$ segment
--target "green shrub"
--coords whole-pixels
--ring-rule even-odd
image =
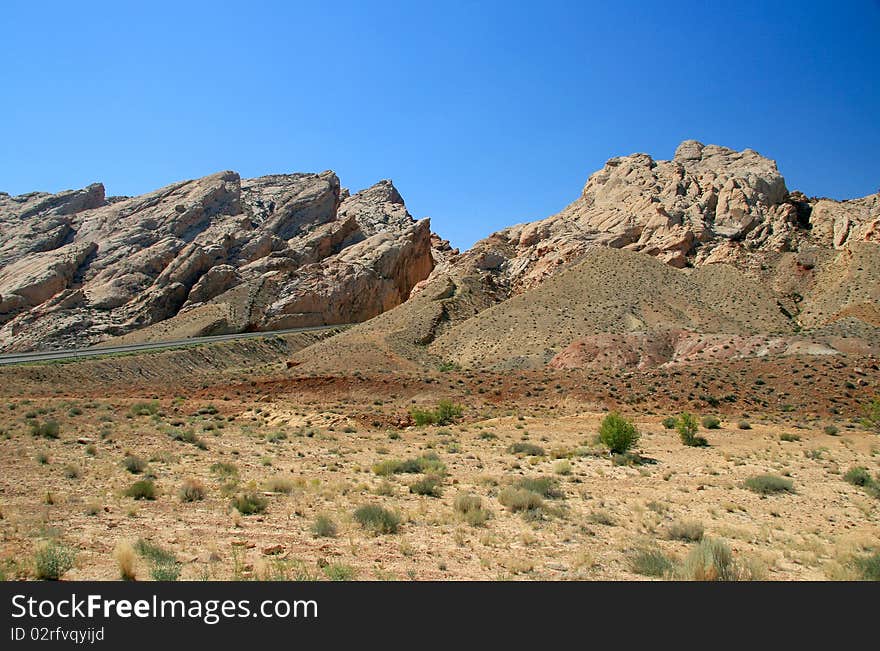
[[[75,560],[75,553],[72,549],[54,541],[49,541],[39,545],[36,550],[34,560],[36,578],[42,580],[59,580],[65,572],[72,568]]]
[[[435,410],[427,410],[416,407],[412,408],[410,413],[417,426],[434,425],[446,425],[450,424],[462,416],[463,412],[463,406],[455,404],[448,400],[441,400]]]
[[[441,400],[438,405],[436,412],[437,419],[436,422],[440,425],[446,425],[450,424],[462,416],[463,412],[463,408],[461,405],[457,405],[448,400]]]
[[[324,567],[324,573],[330,581],[351,581],[355,579],[356,575],[356,570],[350,566],[342,564],[329,564]]]
[[[704,534],[704,528],[701,522],[693,521],[677,521],[670,525],[668,532],[669,539],[680,540],[690,542],[696,542],[702,539]]]
[[[742,420],[741,419],[738,423],[738,428],[741,430],[750,430],[752,429],[751,425],[748,421]]]
[[[439,497],[442,495],[441,480],[435,476],[429,476],[417,481],[410,485],[410,492],[419,495],[434,497]]]
[[[873,481],[866,467],[858,466],[850,469],[845,473],[844,478],[845,481],[856,486],[863,487],[870,486],[873,482]]]
[[[135,455],[126,455],[123,460],[122,465],[128,471],[133,474],[141,474],[147,467],[147,462],[143,459]]]
[[[747,478],[744,482],[744,487],[754,492],[765,495],[780,493],[789,493],[793,492],[793,485],[792,481],[783,477],[772,474],[762,474]]]
[[[530,456],[545,456],[545,449],[538,445],[526,442],[517,442],[512,444],[508,448],[508,452],[515,454],[524,454]]]
[[[31,434],[36,437],[41,437],[49,439],[58,439],[60,436],[60,426],[58,422],[54,420],[50,420],[43,423],[39,423],[35,421],[30,424]]]
[[[872,556],[858,558],[854,560],[854,564],[859,571],[863,579],[869,581],[880,581],[880,552],[875,552]]]
[[[717,417],[713,416],[704,416],[701,421],[702,426],[706,429],[720,429],[720,421]]]
[[[238,469],[235,464],[227,462],[216,462],[210,466],[210,471],[221,477],[230,477],[238,475]]]
[[[337,528],[336,524],[328,515],[320,514],[316,518],[312,526],[312,532],[315,537],[335,537],[337,533]]]
[[[204,450],[208,449],[207,444],[202,439],[198,437],[192,429],[185,430],[180,430],[171,432],[171,436],[172,440],[178,441],[191,444],[200,449]]]
[[[378,505],[363,505],[354,512],[354,519],[364,528],[376,534],[392,534],[397,532],[400,521],[398,516],[390,511]]]
[[[181,565],[173,553],[140,538],[135,545],[136,552],[150,563],[150,572],[151,578],[155,581],[177,581],[181,571]]]
[[[247,516],[264,512],[267,506],[268,501],[254,492],[237,493],[232,499],[231,505],[243,515]]]
[[[441,475],[445,473],[446,469],[445,465],[440,461],[439,456],[435,453],[429,452],[419,457],[402,460],[387,460],[379,462],[373,465],[372,470],[376,475],[383,476],[404,473],[429,473],[437,475]]]
[[[157,401],[152,401],[150,402],[137,402],[132,405],[130,409],[130,414],[133,416],[137,416],[154,415],[158,413],[159,405]]]
[[[153,481],[148,479],[137,481],[128,488],[124,493],[126,496],[131,497],[136,500],[155,500],[155,485]]]
[[[698,425],[696,417],[688,412],[684,412],[679,415],[676,424],[676,428],[684,445],[694,447],[704,447],[708,445],[707,440],[703,437],[697,435]]]
[[[672,416],[668,416],[662,420],[662,426],[666,429],[670,430],[675,428],[676,424],[676,418]]]
[[[685,580],[700,581],[738,581],[755,580],[760,578],[760,574],[756,567],[740,561],[734,557],[730,549],[723,541],[709,538],[704,538],[694,547],[678,570],[678,577]]]
[[[878,396],[865,406],[864,411],[864,416],[861,423],[867,428],[879,433],[880,433],[880,396]]]
[[[599,428],[599,440],[613,453],[624,453],[634,446],[640,438],[640,434],[634,425],[615,412],[612,412],[605,416]]]
[[[834,436],[838,435],[839,431],[838,427],[832,424],[828,424],[823,428],[823,432],[827,435]]]
[[[779,436],[781,441],[786,442],[795,442],[800,441],[800,436],[796,434],[792,433],[784,433]]]
[[[670,575],[674,568],[674,564],[662,551],[654,549],[641,549],[632,553],[629,558],[629,564],[632,571],[643,576],[658,577],[662,577]]]

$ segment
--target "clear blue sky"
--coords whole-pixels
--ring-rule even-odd
[[[463,248],[500,227],[553,214],[577,196],[588,175],[613,156],[641,152],[668,159],[679,141],[690,138],[740,149],[749,146],[777,161],[790,187],[810,194],[850,199],[877,191],[880,186],[880,8],[879,0],[772,2],[415,2],[322,1],[172,2],[45,2],[5,0],[0,9],[0,190],[15,194],[36,190],[58,191],[102,180],[110,194],[138,194],[178,180],[232,168],[247,177],[276,172],[335,170],[352,191],[392,177],[415,217],[432,216],[434,229]]]

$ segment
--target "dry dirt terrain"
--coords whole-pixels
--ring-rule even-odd
[[[683,576],[684,560],[701,538],[724,541],[749,577],[776,580],[860,579],[858,560],[875,552],[880,538],[880,499],[843,478],[850,468],[862,466],[874,477],[880,470],[880,436],[860,424],[860,409],[874,396],[880,377],[876,360],[807,356],[724,362],[643,372],[524,371],[509,373],[426,370],[417,374],[298,375],[281,360],[248,370],[228,369],[196,385],[166,377],[140,385],[84,379],[109,360],[0,369],[0,566],[6,579],[35,577],[35,550],[49,540],[76,555],[64,579],[119,579],[121,566],[139,580],[154,578],[207,579],[628,579]],[[643,435],[637,446],[642,464],[613,458],[595,441],[600,422],[610,408],[630,417]],[[688,447],[661,420],[684,409],[720,418],[719,429],[699,428],[709,447]],[[445,399],[463,408],[448,425],[415,425],[411,408],[431,409]],[[765,473],[791,482],[791,490],[763,496],[746,487],[745,480]],[[358,522],[355,511],[365,505],[378,505],[393,514],[384,533]],[[172,351],[117,359],[116,364],[164,365],[193,351]],[[154,500],[125,495],[133,483],[147,479],[155,484]],[[245,516],[232,503],[250,492],[263,511]],[[516,486],[533,490],[525,509],[514,499]],[[64,374],[81,380],[65,385],[58,381]]]

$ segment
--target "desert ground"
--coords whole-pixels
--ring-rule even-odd
[[[263,365],[198,372],[192,357],[235,359],[235,345],[194,351],[171,351],[84,362],[0,368],[0,567],[6,580],[36,578],[47,546],[69,559],[63,579],[528,580],[634,580],[695,577],[686,560],[701,540],[723,541],[742,578],[777,580],[860,579],[880,542],[880,500],[872,482],[880,470],[880,436],[862,421],[863,409],[873,398],[880,376],[876,360],[809,356],[723,362],[641,372],[553,371],[472,372],[452,367],[419,372],[305,376],[267,353]],[[633,421],[642,436],[629,456],[612,456],[597,440],[600,423],[611,409]],[[683,411],[719,420],[717,428],[707,419],[699,429],[707,447],[689,447],[662,421]],[[448,423],[419,425],[413,416],[443,404],[454,407]],[[767,495],[749,488],[749,478],[771,474],[783,489]],[[142,480],[152,483],[152,500],[129,490]],[[366,505],[388,510],[372,519],[357,510]],[[855,484],[850,469],[864,467],[870,479]]]

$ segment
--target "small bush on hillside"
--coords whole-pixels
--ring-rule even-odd
[[[823,428],[823,432],[827,435],[833,436],[837,436],[839,432],[838,427],[832,424],[828,424]]]
[[[417,426],[434,425],[446,425],[450,424],[462,416],[463,412],[463,406],[455,404],[448,400],[441,400],[435,410],[427,410],[415,407],[412,408],[410,413]]]
[[[530,456],[545,456],[545,450],[540,446],[532,443],[524,442],[517,442],[512,444],[508,448],[508,452],[515,454],[524,454]]]
[[[265,482],[264,489],[269,492],[288,494],[292,493],[294,486],[293,482],[291,480],[281,477],[272,477]]]
[[[150,402],[137,402],[132,405],[130,409],[130,414],[133,416],[144,416],[157,414],[159,409],[159,405],[157,401],[152,401]]]
[[[456,512],[471,526],[479,526],[484,524],[489,518],[490,513],[482,508],[482,499],[478,496],[471,494],[463,493],[456,496],[453,506]]]
[[[376,475],[383,476],[404,473],[429,473],[437,475],[441,475],[445,473],[446,469],[445,465],[440,461],[439,456],[432,452],[429,452],[419,457],[402,460],[396,460],[392,459],[379,462],[373,465],[372,470]]]
[[[734,557],[729,547],[723,541],[709,538],[705,538],[694,547],[678,570],[677,574],[681,579],[696,581],[741,581],[756,580],[760,578],[760,573],[757,568]]]
[[[630,569],[634,572],[643,576],[658,577],[664,577],[670,575],[674,568],[674,564],[662,551],[655,549],[641,549],[630,554],[629,561]]]
[[[751,425],[748,421],[742,420],[741,419],[738,423],[738,428],[741,430],[750,430],[752,429]]]
[[[563,493],[558,489],[558,483],[554,478],[544,477],[537,477],[535,478],[521,478],[514,483],[515,487],[533,492],[545,498],[554,499],[563,497]]]
[[[397,532],[400,521],[398,516],[390,511],[378,505],[363,505],[354,512],[354,519],[364,528],[376,534],[392,534]]]
[[[238,494],[233,497],[231,502],[232,506],[242,514],[246,516],[261,513],[265,511],[268,501],[254,492],[247,492]]]
[[[195,479],[187,479],[182,485],[178,492],[179,499],[183,502],[189,502],[200,501],[204,499],[206,492],[205,486]]]
[[[864,407],[864,416],[861,423],[866,427],[880,434],[880,397],[876,397]]]
[[[701,421],[702,426],[706,429],[720,429],[720,421],[717,417],[713,416],[704,416]]]
[[[235,464],[227,462],[216,462],[210,466],[211,472],[221,477],[230,477],[238,475],[238,469]]]
[[[35,421],[30,424],[31,434],[36,437],[41,437],[49,439],[58,439],[60,435],[60,426],[58,422],[53,420],[50,420],[43,423],[40,423]]]
[[[320,513],[316,518],[312,526],[312,532],[315,537],[335,537],[337,533],[337,527],[334,521],[328,516]]]
[[[147,479],[134,482],[123,494],[136,500],[154,500],[156,491],[154,481]]]
[[[702,523],[695,521],[678,521],[669,526],[668,535],[670,539],[679,540],[690,542],[697,542],[703,538],[704,530]]]
[[[605,416],[599,428],[599,440],[613,453],[621,454],[626,452],[636,444],[640,438],[640,434],[634,425],[615,412],[612,412]]]
[[[441,480],[435,476],[428,476],[410,485],[410,492],[418,495],[422,495],[432,497],[439,497],[442,495]]]
[[[767,495],[781,493],[789,493],[793,492],[793,485],[792,481],[783,477],[772,474],[763,474],[747,478],[744,482],[744,487],[752,491],[762,495]]]
[[[704,447],[708,445],[707,440],[703,437],[697,435],[698,425],[696,417],[688,412],[684,412],[679,415],[676,424],[676,428],[684,445],[694,447]]]
[[[159,546],[144,540],[140,538],[135,545],[136,552],[149,562],[151,578],[155,581],[176,581],[179,577],[181,570],[181,565],[173,553],[164,549]]]
[[[522,512],[536,510],[543,506],[543,498],[537,493],[527,489],[510,486],[502,490],[498,498],[501,504],[513,512]]]
[[[676,424],[676,418],[672,416],[664,418],[662,422],[662,426],[666,429],[674,429]]]
[[[357,573],[353,567],[342,564],[329,564],[323,568],[325,574],[330,581],[351,581],[355,579]]]
[[[858,466],[850,469],[845,473],[844,478],[845,481],[856,486],[863,487],[868,486],[873,483],[873,481],[866,467]]]
[[[122,466],[128,471],[133,474],[141,474],[147,467],[147,462],[143,459],[135,455],[128,455],[123,459]]]
[[[75,553],[72,549],[54,541],[49,541],[39,545],[36,550],[34,560],[36,578],[42,580],[58,580],[73,566],[75,559]]]
[[[875,552],[873,555],[855,559],[854,564],[859,571],[863,579],[869,581],[880,581],[880,552]]]

